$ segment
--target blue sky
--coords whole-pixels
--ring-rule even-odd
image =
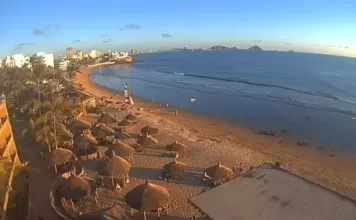
[[[356,0],[297,0],[290,1],[284,0],[243,0],[222,0],[218,1],[206,0],[110,0],[102,1],[64,0],[56,1],[0,0],[0,56],[4,56],[19,53],[30,53],[40,51],[53,52],[58,55],[64,51],[66,47],[71,46],[75,49],[87,50],[92,48],[105,49],[109,48],[126,50],[131,48],[138,49],[162,49],[178,47],[208,47],[216,44],[246,48],[256,44],[265,49],[290,50],[350,56],[356,57]]]

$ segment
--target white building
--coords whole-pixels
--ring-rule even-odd
[[[129,52],[113,52],[112,55],[114,58],[115,59],[123,59],[129,56],[128,53]]]
[[[60,62],[59,65],[59,69],[62,70],[67,70],[68,64],[71,62],[67,60]]]
[[[95,50],[91,50],[89,54],[90,57],[92,58],[96,58],[97,56],[97,51]]]
[[[80,50],[78,50],[77,53],[77,59],[81,60],[83,57],[83,52]]]
[[[38,57],[40,57],[44,54],[46,54],[46,52],[37,52],[36,55]]]
[[[53,53],[45,53],[43,54],[42,52],[38,58],[41,63],[47,67],[50,66],[50,67],[54,67],[54,58]]]
[[[17,68],[21,68],[25,63],[25,58],[23,54],[16,54],[12,56],[12,57],[14,61],[14,66],[19,67]]]
[[[32,66],[31,61],[30,63],[30,58],[31,57],[27,56],[26,55],[24,64],[29,68],[33,67]]]

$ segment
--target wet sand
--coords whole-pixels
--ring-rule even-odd
[[[242,126],[206,116],[180,110],[178,116],[173,115],[174,110],[162,104],[134,97],[135,105],[131,111],[135,112],[138,108],[143,107],[142,116],[137,123],[129,128],[129,132],[137,134],[142,126],[151,125],[159,127],[162,131],[157,138],[160,142],[157,147],[135,155],[135,161],[132,172],[132,181],[124,191],[128,190],[147,179],[164,186],[168,188],[172,196],[170,212],[173,216],[190,216],[198,214],[187,202],[188,198],[200,193],[206,187],[202,185],[197,175],[201,174],[202,170],[219,162],[230,167],[241,164],[245,172],[251,166],[257,166],[262,163],[271,162],[269,163],[281,162],[283,168],[325,187],[349,197],[356,199],[356,156],[314,145],[300,146],[296,144],[297,140],[283,133],[278,133],[276,137],[260,135]],[[185,143],[189,148],[188,155],[180,160],[189,166],[189,174],[186,180],[179,182],[167,182],[158,180],[159,170],[167,163],[174,159],[162,156],[164,146],[176,140]],[[89,80],[91,68],[82,68],[77,75],[76,82],[80,82],[85,92],[98,97],[104,96],[108,97],[113,96],[116,101],[123,101],[123,93],[99,86]],[[123,113],[118,116],[122,117],[127,113]]]

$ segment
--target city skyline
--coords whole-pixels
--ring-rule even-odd
[[[226,0],[222,3],[216,1],[188,0],[172,0],[166,1],[160,0],[149,2],[138,0],[134,3],[121,1],[111,1],[106,4],[99,2],[70,1],[48,2],[40,0],[41,9],[27,1],[3,2],[0,11],[2,21],[0,25],[0,57],[20,53],[26,54],[41,51],[53,52],[55,55],[64,54],[67,47],[72,47],[76,50],[88,51],[94,48],[104,51],[110,49],[128,50],[133,49],[137,50],[153,48],[157,50],[183,47],[194,48],[205,48],[215,45],[222,45],[246,49],[251,46],[258,45],[265,50],[280,50],[327,54],[356,57],[356,30],[352,28],[356,21],[356,1],[312,1],[286,2],[279,0],[274,0],[267,3],[261,0],[246,2],[239,2],[231,0]]]

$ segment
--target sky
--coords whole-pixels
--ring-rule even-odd
[[[65,51],[66,46],[86,51],[93,48],[104,50],[111,48],[116,50],[143,49],[165,49],[181,47],[196,48],[205,48],[215,45],[222,45],[244,49],[256,45],[266,50],[288,50],[356,57],[356,0],[277,0],[218,0],[112,0],[70,0],[50,1],[38,0],[34,1],[22,0],[0,0],[0,57],[18,53],[53,52],[57,56]]]

